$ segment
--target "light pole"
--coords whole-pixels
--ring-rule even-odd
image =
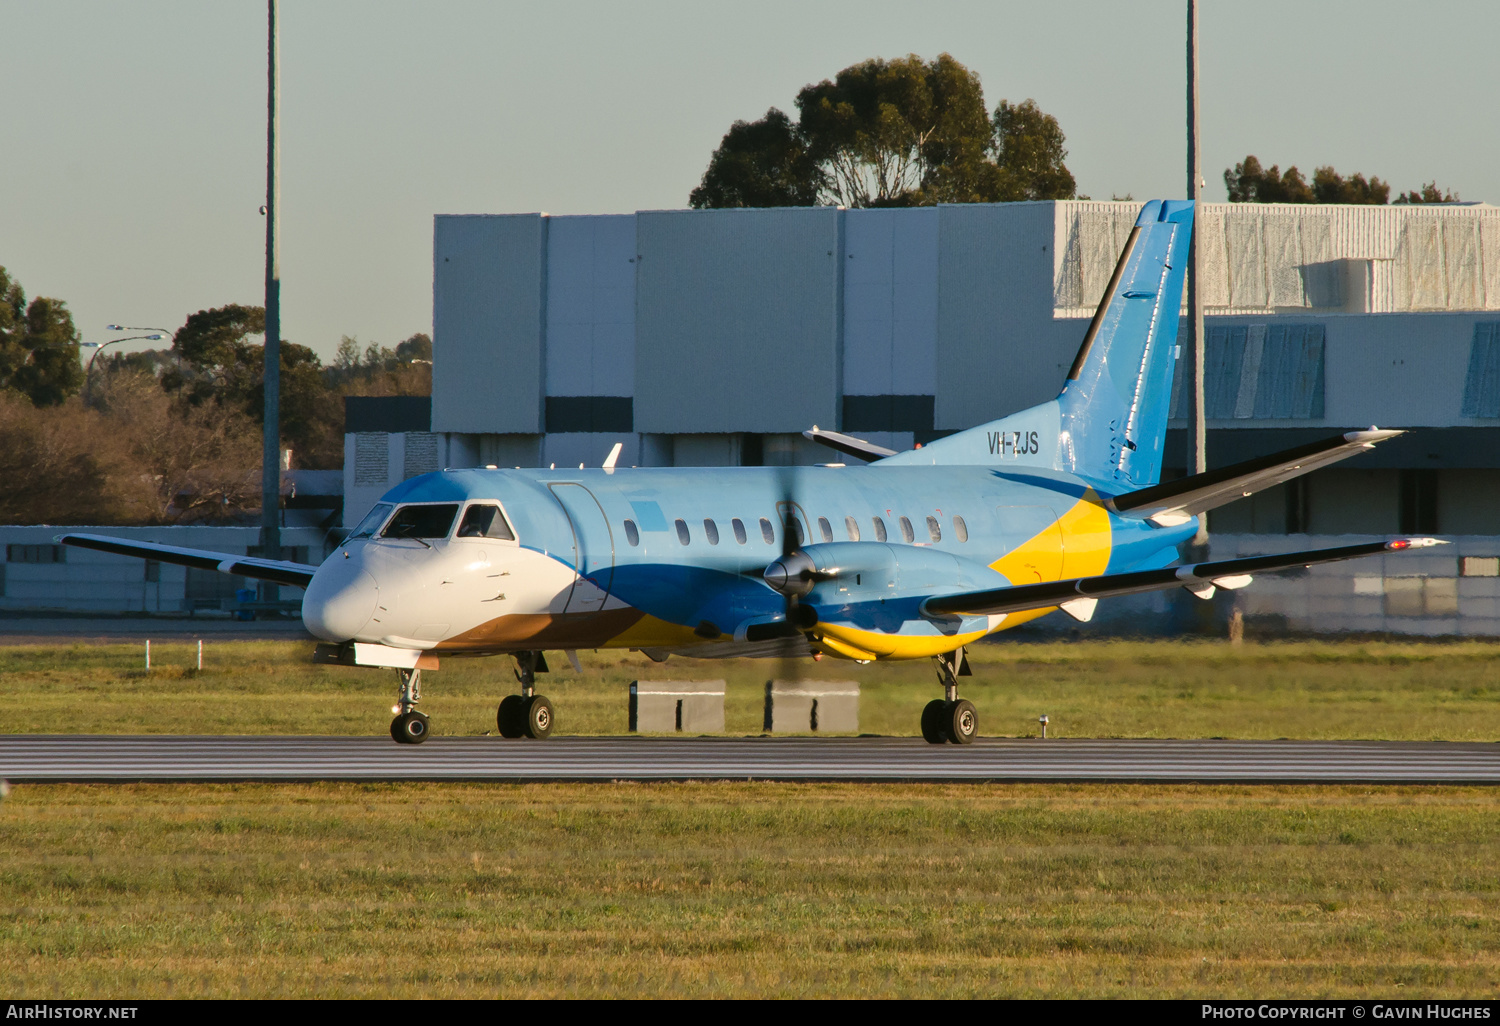
[[[264,391],[261,555],[267,559],[280,560],[279,506],[280,502],[280,441],[279,428],[280,352],[279,185],[279,45],[277,0],[267,0],[268,25],[267,164],[265,271],[265,332],[263,370]],[[262,581],[259,595],[263,602],[277,602],[279,590],[275,582]]]
[[[155,334],[130,336],[112,339],[102,343],[92,342],[84,342],[79,345],[94,349],[86,367],[85,385],[83,391],[86,405],[90,395],[91,375],[93,363],[100,353],[107,347],[124,341],[141,340],[150,340],[155,341],[162,340],[165,336],[159,332]],[[109,325],[109,330],[142,330],[124,328],[114,325]]]

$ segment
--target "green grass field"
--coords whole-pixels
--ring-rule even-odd
[[[1021,737],[1037,733],[1037,716],[1049,714],[1053,735],[1107,737],[1371,738],[1500,741],[1500,643],[1269,643],[1082,641],[1041,644],[993,644],[971,649],[974,677],[964,679],[962,692],[979,709],[983,734]],[[0,684],[11,732],[115,733],[119,732],[385,734],[396,692],[394,671],[310,665],[308,644],[286,642],[208,643],[203,672],[194,671],[195,650],[189,645],[154,644],[152,672],[143,671],[143,645],[19,646],[0,648]],[[555,652],[539,687],[557,707],[559,734],[624,733],[628,724],[628,685],[633,679],[727,679],[726,726],[730,734],[760,733],[765,680],[783,670],[776,661],[671,661],[661,665],[629,653],[582,653],[582,676]],[[861,681],[861,731],[886,735],[916,735],[921,706],[941,693],[927,661],[865,666],[828,660],[799,664],[806,677]],[[509,659],[446,659],[442,670],[424,674],[424,703],[436,734],[476,735],[493,730],[497,700],[516,689]]]
[[[0,807],[0,953],[17,997],[386,995],[1301,996],[1497,996],[1500,992],[1500,793],[1484,788],[623,783],[590,785],[18,785]],[[1500,740],[1500,644],[1076,642],[981,646],[966,688],[988,734],[1032,734],[1043,711],[1061,735]],[[191,671],[191,646],[153,645],[154,672],[142,672],[140,646],[0,647],[0,685],[11,731],[385,734],[395,674],[308,665],[306,644],[210,643],[204,672]],[[564,734],[623,732],[629,680],[726,677],[729,733],[759,733],[763,684],[777,663],[649,663],[640,657],[585,653],[581,677],[559,657],[545,680]],[[451,661],[425,678],[425,703],[440,734],[483,734],[512,679],[503,660]],[[823,661],[809,675],[862,682],[861,728],[879,734],[915,734],[919,707],[938,692],[926,664],[856,667]]]
[[[1500,991],[1500,890],[1494,859],[1500,834],[1493,791],[1464,788],[783,785],[710,783],[647,785],[230,785],[33,786],[17,788],[0,809],[0,947],[10,996],[210,996],[834,995],[861,996],[1491,996]]]

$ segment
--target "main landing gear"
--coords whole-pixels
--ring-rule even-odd
[[[420,669],[397,669],[400,680],[400,690],[396,709],[397,715],[391,724],[390,731],[392,737],[398,744],[419,744],[425,741],[430,733],[428,716],[415,710],[415,706],[420,700]]]
[[[934,657],[939,681],[944,688],[946,698],[933,700],[924,708],[921,719],[921,729],[924,739],[933,745],[951,742],[957,744],[970,744],[977,736],[977,712],[971,702],[957,698],[957,677],[972,675],[963,647],[953,652]]]
[[[507,696],[500,704],[497,711],[497,725],[500,735],[507,738],[531,737],[537,739],[545,739],[551,734],[555,724],[554,713],[550,702],[546,697],[535,693],[535,674],[549,671],[542,651],[527,651],[514,654],[518,664],[516,675],[521,687],[521,694]]]

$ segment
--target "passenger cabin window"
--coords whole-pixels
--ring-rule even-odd
[[[459,508],[457,503],[401,506],[381,534],[382,538],[445,539],[451,530]]]
[[[930,515],[926,517],[926,522],[930,538],[932,542],[937,543],[941,541],[941,531],[940,524],[936,517]]]
[[[775,544],[775,536],[773,528],[769,519],[762,517],[759,521],[760,528],[763,539],[766,544]]]
[[[833,540],[833,532],[829,520],[825,517],[818,517],[818,523],[820,532],[825,543],[831,543]]]
[[[690,541],[690,533],[685,521],[679,518],[675,522],[676,533],[680,543],[685,546],[689,545]]]
[[[632,546],[638,546],[640,537],[636,523],[631,519],[625,519],[624,524],[625,533],[628,543]]]
[[[471,505],[465,513],[458,532],[458,537],[469,538],[485,538],[505,540],[514,540],[514,535],[497,505]]]
[[[877,542],[887,542],[887,533],[885,524],[882,518],[878,516],[873,516],[872,522]]]
[[[747,534],[742,520],[738,518],[733,518],[732,523],[733,532],[737,542],[742,545],[747,543]]]
[[[860,541],[860,531],[857,520],[851,516],[846,516],[845,521],[846,528],[849,540],[855,542]]]
[[[954,515],[952,519],[955,534],[959,542],[968,542],[968,532],[966,524],[963,518],[958,515]]]
[[[351,533],[346,540],[371,537],[379,530],[394,509],[394,504],[380,503],[373,507]]]
[[[902,535],[905,542],[909,544],[914,543],[914,531],[910,520],[905,516],[900,516],[899,521]]]
[[[720,540],[717,526],[714,520],[710,519],[706,519],[703,521],[705,534],[710,545],[718,545]]]

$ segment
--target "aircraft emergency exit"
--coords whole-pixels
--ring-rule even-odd
[[[1193,204],[1155,201],[1144,204],[1057,399],[910,451],[895,453],[841,433],[814,428],[804,434],[869,465],[717,468],[617,468],[618,447],[600,470],[450,469],[409,479],[389,492],[319,567],[75,533],[62,543],[305,587],[301,616],[320,644],[317,661],[395,668],[401,680],[391,735],[404,744],[426,740],[429,718],[418,710],[422,669],[438,669],[440,657],[511,655],[521,688],[498,704],[497,727],[505,737],[546,737],[554,730],[554,708],[535,688],[548,651],[614,648],[641,650],[652,658],[817,655],[856,661],[931,658],[945,693],[922,712],[921,731],[929,742],[969,743],[979,732],[975,708],[957,695],[967,644],[1058,610],[1087,622],[1100,598],[1181,587],[1201,598],[1250,583],[1251,575],[1441,543],[1433,539],[1408,539],[1178,566],[1179,550],[1208,510],[1366,450],[1398,432],[1370,429],[1168,483],[1160,479]]]

